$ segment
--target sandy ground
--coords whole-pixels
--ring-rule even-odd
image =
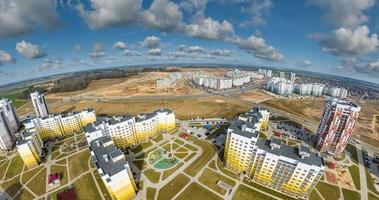
[[[237,96],[244,100],[249,101],[255,102],[259,102],[273,98],[273,97],[267,94],[261,90],[259,89],[255,89],[257,90],[250,91],[243,94]]]

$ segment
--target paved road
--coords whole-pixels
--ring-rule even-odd
[[[358,147],[357,150],[359,165],[360,179],[361,189],[360,194],[361,192],[361,199],[363,200],[367,200],[368,198],[368,194],[366,178],[370,178],[371,177],[366,177],[364,161],[361,151],[361,149],[362,148]]]

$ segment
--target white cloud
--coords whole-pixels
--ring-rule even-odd
[[[45,56],[45,53],[40,50],[38,45],[30,43],[23,41],[16,43],[16,50],[25,57],[28,58],[33,59],[43,57]]]
[[[142,8],[142,0],[114,0],[110,1],[100,0],[91,0],[91,9],[87,10],[83,4],[76,5],[76,8],[81,16],[86,22],[90,28],[100,28],[129,25],[139,19]]]
[[[0,39],[3,38],[17,36],[31,32],[36,26],[41,27],[48,30],[58,26],[60,22],[54,1],[48,0],[26,0],[28,1],[20,0],[2,0],[0,3]]]
[[[187,56],[185,52],[183,51],[176,51],[172,52],[168,52],[168,55],[169,59],[176,60],[178,58],[186,57]]]
[[[94,58],[99,58],[107,56],[105,55],[107,54],[103,51],[99,51],[101,52],[92,52],[90,53],[90,57],[96,59]]]
[[[202,53],[206,52],[206,49],[197,45],[195,46],[191,46],[186,49],[186,51],[192,53],[196,52],[198,53]]]
[[[209,17],[208,18],[200,19],[195,22],[196,23],[186,25],[184,28],[184,33],[189,36],[199,38],[213,40],[221,40],[225,41],[230,40],[229,38],[234,36],[234,30],[233,25],[228,22],[229,21],[224,20],[221,22],[215,20]]]
[[[185,45],[181,44],[177,46],[177,50],[180,51],[186,51],[184,50],[188,47]]]
[[[373,77],[378,77],[379,75],[379,59],[375,60],[365,60],[358,58],[352,57],[348,57],[350,58],[345,58],[341,60],[341,66],[338,68],[342,69],[339,71],[343,71],[352,73],[357,72],[362,74],[366,74]]]
[[[151,6],[148,10],[143,11],[142,16],[142,23],[146,26],[150,28],[153,28],[164,31],[169,32],[174,30],[177,29],[182,20],[182,13],[179,9],[179,6],[173,2],[172,2],[168,0],[154,0]]]
[[[61,59],[51,59],[45,58],[41,66],[36,67],[32,68],[33,73],[34,72],[38,72],[50,70],[58,69],[62,67],[63,65],[63,60]]]
[[[16,59],[12,57],[13,56],[5,51],[1,50],[0,51],[0,66],[3,63],[7,62],[8,63],[15,63],[16,61]]]
[[[144,40],[142,44],[145,47],[151,49],[156,48],[158,47],[160,42],[160,38],[155,36],[147,36]]]
[[[298,66],[303,67],[308,67],[312,66],[312,62],[308,60],[302,60],[304,61],[300,61],[296,63]]]
[[[124,42],[120,41],[119,41],[115,43],[114,42],[113,48],[122,50],[127,48],[127,46]]]
[[[270,61],[274,61],[279,62],[283,61],[284,57],[283,55],[279,53],[276,49],[271,46],[266,44],[264,39],[253,35],[246,39],[241,39],[238,43],[239,47],[243,49],[247,52],[258,58]]]
[[[229,57],[234,55],[234,52],[226,49],[218,49],[210,51],[210,55],[217,56],[225,57]]]
[[[95,58],[93,59],[104,57],[106,56],[105,47],[103,43],[95,43],[92,49],[92,52],[90,54],[90,58]]]
[[[361,55],[373,52],[378,48],[379,42],[377,34],[371,34],[370,36],[370,31],[367,26],[360,26],[353,30],[344,28],[340,28],[334,31],[331,36],[321,39],[320,43],[323,47],[323,51],[331,53],[335,55]]]
[[[349,27],[354,28],[368,21],[368,16],[364,15],[363,11],[367,10],[375,5],[375,0],[309,0],[308,2],[313,5],[315,5],[323,9],[327,10],[326,16],[325,16],[327,20],[338,27]]]
[[[125,51],[124,49],[123,55],[126,56],[141,56],[141,53],[137,51],[134,51],[126,49]]]
[[[161,54],[161,49],[157,48],[152,48],[154,49],[149,49],[148,51],[148,55],[151,56],[160,56]]]
[[[273,2],[272,4],[271,0],[253,0],[249,6],[248,8],[242,7],[242,11],[248,13],[250,13],[252,16],[250,20],[249,21],[245,21],[240,24],[241,27],[247,27],[250,25],[254,26],[265,25],[266,23],[266,21],[263,16],[264,14],[269,12],[269,11],[273,6]]]

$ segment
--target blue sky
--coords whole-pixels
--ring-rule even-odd
[[[374,0],[310,0],[306,1],[242,0],[204,0],[182,1],[158,0],[94,0],[90,1],[62,0],[51,1],[47,0],[0,0],[0,85],[27,79],[74,71],[119,66],[158,63],[187,63],[185,62],[248,64],[291,68],[340,75],[379,83],[379,40],[377,35],[379,31],[379,4]]]

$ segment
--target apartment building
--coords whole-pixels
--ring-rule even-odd
[[[136,191],[137,189],[129,164],[126,160],[123,152],[115,147],[113,142],[110,137],[100,137],[90,142],[89,148],[90,148],[92,158],[96,166],[100,176],[107,189],[112,197],[117,200],[129,200],[133,199],[136,195]]]
[[[20,125],[20,122],[19,117],[13,105],[13,104],[12,100],[6,99],[4,98],[0,100],[0,108],[2,108],[4,112],[5,116],[8,120],[8,125],[10,129],[13,134],[17,132]]]
[[[159,109],[151,113],[145,114],[140,114],[134,117],[130,116],[115,116],[111,118],[99,118],[96,122],[89,124],[84,128],[86,136],[88,141],[91,141],[99,137],[104,136],[110,136],[117,147],[122,149],[142,143],[147,142],[151,138],[156,136],[163,131],[167,131],[171,130],[175,128],[175,114],[171,110],[165,109]]]
[[[227,135],[224,154],[224,161],[227,168],[239,174],[243,173],[251,180],[260,184],[282,192],[288,195],[300,198],[305,199],[313,189],[323,174],[324,168],[323,159],[315,153],[310,151],[308,147],[301,145],[298,147],[293,147],[281,144],[279,139],[275,138],[268,140],[259,138],[259,133],[262,127],[263,120],[258,108],[254,108],[249,112],[241,116],[231,124],[227,131]]]
[[[292,82],[283,78],[274,77],[269,81],[268,82],[266,88],[267,90],[279,95],[288,96],[290,96],[291,95],[293,91],[293,87],[294,87]]]
[[[41,117],[31,118],[27,119],[24,123],[25,128],[29,130],[34,130],[38,132],[43,140],[49,138],[62,137],[73,133],[82,131],[84,126],[88,124],[96,121],[96,117],[94,109],[86,109],[79,112],[68,113],[67,115],[62,114],[54,115],[50,115],[46,117]]]
[[[259,68],[258,73],[263,75],[268,78],[271,78],[272,76],[272,70],[264,69],[260,69]]]
[[[0,108],[0,150],[5,151],[11,150],[14,147],[15,143],[15,137],[11,130],[9,126],[8,118],[7,118],[3,108]]]
[[[24,163],[27,167],[29,169],[38,166],[41,160],[40,158],[42,150],[43,143],[38,133],[33,131],[27,132],[29,131],[25,131],[23,132],[22,132],[20,137],[17,141],[16,146],[17,144],[17,150]]]
[[[37,91],[34,92],[30,94],[32,103],[37,117],[47,117],[49,114],[46,101],[45,100],[44,94],[42,94]]]
[[[329,96],[337,98],[345,99],[347,96],[348,91],[344,88],[336,87],[325,87],[323,91],[323,93]]]
[[[347,100],[343,100],[331,97],[327,100],[322,119],[318,128],[314,142],[315,148],[322,152],[326,152],[332,154],[342,154],[348,142],[349,138],[353,132],[353,129],[358,118],[361,107],[353,102]]]
[[[296,73],[292,72],[290,74],[290,81],[294,83],[296,79]]]
[[[296,84],[294,87],[294,91],[300,95],[305,96],[322,96],[323,90],[325,86],[321,84],[314,84],[306,83],[302,83],[300,84]]]

